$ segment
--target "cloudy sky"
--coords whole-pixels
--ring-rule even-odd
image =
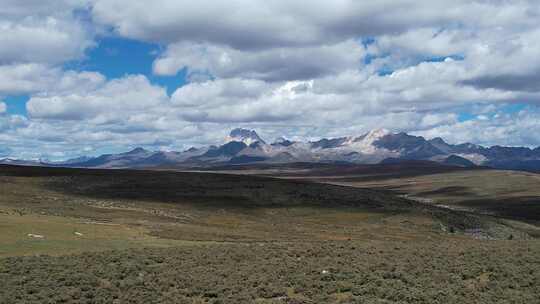
[[[400,0],[362,1],[344,0],[320,1],[262,0],[194,1],[172,0],[137,1],[127,0],[0,0],[0,157],[64,159],[77,156],[123,151],[139,146],[156,150],[179,150],[221,141],[232,127],[255,128],[267,141],[282,135],[292,139],[314,139],[327,136],[358,135],[372,129],[381,128],[432,137],[441,136],[451,143],[466,142],[488,145],[540,146],[540,7],[536,0],[488,0],[466,1]]]

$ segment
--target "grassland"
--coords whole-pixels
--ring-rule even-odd
[[[80,253],[92,251],[100,251],[144,247],[165,247],[182,245],[189,242],[157,238],[150,235],[148,230],[142,227],[122,225],[118,224],[83,221],[79,219],[59,216],[7,214],[3,212],[0,216],[0,230],[2,234],[0,241],[0,257],[7,256],[30,255],[60,255]],[[42,237],[33,237],[29,235],[40,236]]]
[[[532,303],[540,297],[540,242],[529,232],[534,225],[520,222],[509,224],[506,219],[433,206],[402,198],[390,184],[370,185],[380,190],[365,189],[366,185],[342,176],[324,182],[350,183],[356,187],[243,175],[112,170],[92,170],[27,168],[0,166],[0,283],[0,303],[427,303]]]
[[[418,198],[427,198],[426,202],[432,201],[434,205],[442,205],[459,209],[491,214],[540,224],[540,174],[514,171],[488,170],[466,170],[462,171],[394,178],[375,179],[368,176],[356,175],[358,176],[325,177],[318,180],[340,185],[374,189],[381,189],[388,190]]]

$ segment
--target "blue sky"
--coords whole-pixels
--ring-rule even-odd
[[[336,3],[313,1],[308,11],[300,2],[279,0],[271,2],[239,1],[233,3],[204,0],[195,2],[158,0],[144,5],[125,0],[56,0],[45,5],[9,1],[0,13],[0,22],[5,29],[0,36],[0,141],[2,156],[61,159],[83,155],[122,151],[138,146],[156,150],[177,150],[220,142],[232,127],[254,128],[266,138],[283,137],[302,139],[362,134],[372,129],[385,128],[396,132],[404,131],[430,138],[440,136],[452,143],[469,142],[486,145],[507,145],[540,146],[540,120],[540,77],[540,26],[534,12],[540,14],[540,8],[532,1],[509,2],[449,3],[427,1],[366,4],[347,0]],[[403,4],[411,6],[410,14],[402,14]],[[449,9],[460,14],[448,15]]]
[[[157,76],[152,73],[152,64],[156,56],[162,48],[158,44],[142,42],[134,40],[118,37],[105,37],[96,40],[96,46],[87,50],[82,58],[68,62],[63,65],[64,69],[68,70],[83,71],[93,71],[101,73],[109,79],[121,78],[130,74],[141,74],[146,76],[152,83],[166,88],[169,95],[173,93],[177,88],[183,86],[186,82],[186,69],[179,71],[176,75],[170,76]],[[26,94],[17,94],[15,95],[5,95],[3,100],[7,106],[7,113],[27,116],[26,105],[30,95]]]
[[[29,96],[30,95],[7,95],[4,99],[4,101],[7,106],[7,113],[10,114],[15,114],[20,115],[27,116],[26,105],[27,100],[28,102]]]
[[[172,94],[176,88],[183,86],[186,82],[186,74],[185,70],[179,71],[175,76],[157,76],[152,73],[152,65],[156,55],[160,53],[163,48],[158,44],[139,41],[118,37],[105,37],[97,40],[97,46],[87,51],[84,59],[66,63],[64,68],[82,71],[97,71],[104,75],[109,79],[120,78],[129,74],[140,74],[145,75],[153,83],[167,88],[168,93]]]

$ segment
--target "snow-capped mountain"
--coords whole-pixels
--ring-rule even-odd
[[[126,153],[102,155],[94,158],[83,158],[62,162],[48,163],[6,159],[0,162],[6,164],[37,165],[101,168],[122,168],[181,167],[187,168],[212,166],[228,164],[310,162],[372,164],[405,160],[429,160],[448,165],[467,167],[479,165],[497,168],[540,171],[540,148],[533,149],[522,147],[504,147],[500,146],[486,147],[468,143],[454,145],[446,143],[442,138],[426,139],[420,136],[415,136],[404,133],[393,133],[384,129],[374,130],[358,136],[327,138],[309,142],[291,141],[281,137],[269,145],[255,131],[237,128],[231,131],[222,145],[199,148],[191,148],[182,152],[149,151],[142,148],[137,148]]]
[[[325,138],[315,142],[311,142],[310,150],[317,159],[323,161],[341,161],[357,163],[367,163],[365,164],[377,163],[386,158],[399,156],[396,152],[376,145],[377,142],[389,134],[391,133],[384,129],[377,129],[357,137],[352,136],[339,138],[327,139]]]
[[[238,142],[242,142],[249,146],[253,143],[259,142],[264,144],[265,143],[258,135],[254,130],[249,130],[240,128],[236,128],[230,132],[229,136],[227,136],[226,141],[227,142],[231,142],[235,141]]]

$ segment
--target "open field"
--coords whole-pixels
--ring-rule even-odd
[[[165,245],[173,240],[186,241],[262,241],[378,239],[411,239],[440,238],[449,225],[454,225],[456,229],[476,228],[484,223],[483,219],[472,216],[462,219],[460,215],[436,210],[424,210],[420,205],[384,192],[265,178],[197,173],[170,173],[166,172],[77,170],[71,169],[5,168],[0,186],[2,227],[5,231],[0,252],[16,252],[24,254],[65,252],[70,252],[70,242],[88,248],[107,248],[109,240],[119,240],[119,246],[130,246],[130,244]],[[44,235],[44,239],[28,238],[28,234]],[[50,244],[53,251],[46,251],[46,244]],[[64,241],[64,246],[59,246],[58,241]],[[78,237],[74,232],[83,233]]]
[[[41,215],[12,215],[4,213],[0,215],[0,230],[2,234],[0,241],[0,257],[19,255],[36,255],[41,254],[58,255],[79,253],[91,251],[101,251],[115,249],[122,249],[142,247],[167,247],[177,245],[182,245],[190,242],[184,241],[162,239],[149,235],[149,231],[142,227],[130,226],[108,223],[101,223],[66,217]]]
[[[269,176],[287,179],[311,181],[315,182],[368,189],[375,189],[389,191],[429,204],[447,207],[457,210],[466,210],[529,222],[536,224],[540,223],[540,174],[517,171],[494,170],[480,167],[476,168],[464,168],[440,165],[432,162],[420,161],[412,161],[400,163],[377,165],[361,165],[327,164],[320,166],[314,166],[309,164],[279,165],[259,165],[229,166],[213,172]]]
[[[397,196],[394,190],[374,190],[304,181],[242,175],[114,170],[95,170],[28,168],[0,166],[0,280],[8,287],[0,289],[0,303],[242,303],[502,303],[531,303],[540,296],[540,241],[535,239],[534,226],[520,222],[432,206]],[[340,177],[328,182],[356,183]],[[371,185],[381,188],[389,185]]]
[[[384,179],[379,178],[373,179],[368,176],[319,177],[315,179],[322,182],[340,185],[374,189],[384,189],[407,195],[414,198],[427,199],[423,201],[455,208],[496,215],[540,224],[540,174],[514,171],[488,170],[466,170],[462,171],[420,175],[405,177],[392,177]]]

